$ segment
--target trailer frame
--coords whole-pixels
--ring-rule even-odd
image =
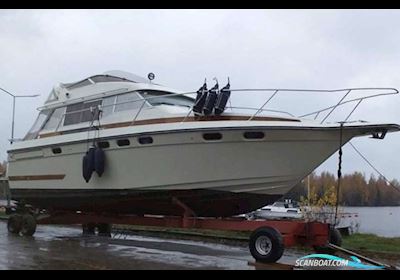
[[[95,229],[98,228],[98,235],[111,236],[111,224],[146,226],[165,228],[198,229],[233,231],[250,232],[249,247],[251,254],[256,261],[264,263],[275,263],[283,254],[285,248],[297,245],[315,247],[323,247],[329,244],[331,232],[331,226],[327,223],[299,220],[247,220],[243,216],[233,217],[198,217],[186,204],[174,197],[171,201],[182,209],[182,216],[132,215],[123,214],[58,210],[42,210],[20,203],[14,208],[9,208],[10,218],[8,224],[8,229],[12,233],[27,235],[33,235],[36,229],[36,224],[55,225],[71,225],[82,224],[83,234],[95,234]]]
[[[199,229],[252,232],[262,227],[270,227],[276,229],[283,236],[285,248],[297,245],[312,246],[321,246],[329,244],[329,230],[331,225],[319,222],[307,222],[303,220],[247,220],[243,218],[236,217],[228,218],[194,217],[163,216],[147,215],[140,216],[130,215],[118,215],[90,213],[81,213],[65,212],[54,212],[50,215],[39,215],[37,218],[37,224],[87,224],[91,223],[95,224],[99,224],[103,223],[108,224],[133,225],[148,226],[164,228]]]

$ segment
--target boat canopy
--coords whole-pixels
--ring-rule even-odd
[[[86,86],[98,83],[115,82],[121,82],[144,83],[149,83],[151,82],[147,79],[129,72],[118,70],[110,70],[112,71],[107,71],[102,74],[97,74],[76,82],[66,83],[60,83],[54,87],[50,93],[46,103],[51,102],[57,100],[60,92],[64,90],[72,90],[80,88]]]

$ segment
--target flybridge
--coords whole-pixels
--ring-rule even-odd
[[[61,83],[55,86],[51,92],[44,106],[38,108],[39,111],[46,109],[52,109],[79,102],[99,99],[104,97],[126,93],[138,90],[156,90],[165,92],[166,94],[171,93],[176,93],[180,92],[151,82],[155,75],[150,72],[148,81],[144,78],[127,72],[119,71],[109,71],[99,75],[95,75],[80,81],[71,83]],[[150,74],[153,75],[151,78]]]
[[[166,97],[184,97],[193,96],[194,103],[184,120],[192,113],[196,116],[204,116],[221,115],[227,109],[238,111],[246,111],[246,115],[250,112],[249,120],[265,112],[276,114],[283,114],[290,117],[306,118],[310,118],[323,124],[339,106],[351,103],[356,104],[346,117],[340,121],[347,121],[364,100],[385,95],[398,94],[397,89],[391,88],[351,88],[334,90],[304,89],[279,89],[275,88],[255,89],[231,89],[229,79],[227,83],[223,88],[219,89],[218,81],[214,78],[217,82],[212,88],[207,89],[206,81],[197,91],[184,93],[152,83],[152,79],[154,79],[154,74],[150,73],[148,79],[123,71],[109,71],[99,75],[95,75],[80,81],[74,83],[62,84],[54,88],[49,98],[44,106],[37,109],[41,110],[48,109],[53,109],[75,103],[82,102],[90,102],[110,96],[124,94],[131,92],[143,90],[157,91],[161,93],[156,96],[145,96],[140,100],[131,100],[126,102],[135,102],[140,105],[136,116],[138,117],[144,107],[143,105],[152,103],[151,100],[157,99],[161,100]],[[271,100],[276,100],[283,93],[297,94],[302,93],[322,93],[343,94],[338,102],[330,106],[304,114],[297,116],[285,110],[279,110],[279,108],[270,108]],[[261,106],[257,107],[231,106],[232,104],[227,105],[232,94],[237,92],[264,92],[266,95],[265,101]],[[350,99],[356,93],[366,93],[361,97]],[[373,94],[369,94],[372,90]]]
[[[83,83],[84,84],[88,85],[93,83],[104,82],[116,82],[121,81],[137,83],[149,83],[149,80],[135,74],[123,71],[117,70],[113,70],[111,71],[107,71],[102,74],[92,76],[83,80],[76,82],[65,84],[64,84],[67,88],[74,87],[79,87],[79,85]]]
[[[348,123],[351,116],[364,100],[380,96],[398,94],[397,90],[393,88],[352,88],[333,90],[321,90],[266,88],[255,88],[239,89],[231,88],[229,77],[226,85],[220,89],[217,78],[215,83],[209,90],[206,82],[196,91],[183,93],[169,88],[152,83],[155,76],[151,72],[147,79],[128,73],[121,73],[109,72],[101,75],[95,75],[75,83],[63,84],[53,90],[46,104],[39,108],[40,114],[37,120],[25,140],[55,133],[69,133],[87,130],[98,123],[110,126],[116,124],[137,125],[145,123],[172,122],[181,123],[197,121],[239,120],[244,121],[260,120],[302,122],[325,124],[328,119]],[[302,99],[307,93],[315,93],[340,95],[340,100],[332,105],[312,112],[304,106],[293,108],[306,109],[306,114],[299,115],[282,108],[289,102],[281,102],[283,93],[296,95]],[[259,101],[257,106],[249,107],[232,105],[232,96],[237,93],[243,96],[248,96],[249,102]],[[350,111],[338,110],[341,115],[344,111],[347,115],[338,120],[332,115],[338,108],[346,104],[350,104]],[[386,131],[374,131],[373,137],[381,139],[385,136]],[[258,92],[265,94],[263,98],[257,100],[248,94]]]
[[[64,94],[71,90],[77,89],[85,86],[92,85],[97,83],[116,82],[142,83],[149,83],[149,81],[142,77],[128,72],[117,70],[111,70],[113,71],[108,71],[102,74],[94,75],[79,81],[70,83],[60,83],[54,87],[50,94],[46,103],[58,100],[60,95],[64,92]]]
[[[364,100],[385,95],[397,94],[398,90],[391,88],[356,88],[333,90],[274,89],[230,89],[229,80],[227,85],[219,91],[217,82],[209,91],[205,82],[197,92],[181,93],[166,92],[162,87],[150,84],[132,84],[132,87],[118,88],[107,91],[104,90],[107,83],[103,83],[99,93],[86,95],[61,102],[59,101],[42,107],[43,112],[54,109],[59,110],[51,115],[56,115],[56,131],[64,125],[81,123],[93,121],[99,117],[104,122],[103,118],[117,112],[124,111],[131,111],[131,117],[125,114],[123,121],[130,121],[132,125],[138,120],[158,118],[163,116],[150,115],[149,109],[159,105],[169,105],[178,108],[186,107],[186,111],[180,111],[180,115],[173,115],[182,119],[175,121],[183,123],[190,119],[192,113],[196,118],[212,120],[222,114],[227,108],[226,116],[232,116],[235,111],[245,110],[247,113],[240,115],[242,120],[253,120],[264,113],[286,115],[285,119],[299,121],[299,118],[310,118],[323,124],[338,107],[350,103],[356,104],[344,119],[339,122],[348,122],[350,117]],[[296,93],[303,92],[332,93],[343,93],[341,99],[336,104],[297,117],[288,112],[266,108],[270,101],[279,97],[282,92]],[[226,105],[232,93],[262,91],[267,94],[265,103],[258,107],[238,107]],[[348,98],[352,93],[372,90],[376,93],[353,99]],[[191,94],[197,94],[195,99],[187,97]],[[46,124],[45,130],[50,128],[51,121]],[[384,131],[377,131],[382,136],[386,135]],[[384,138],[379,136],[373,138]]]

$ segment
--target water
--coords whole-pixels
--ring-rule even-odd
[[[368,233],[375,234],[379,236],[388,237],[400,237],[400,207],[342,207],[342,212],[357,214],[356,217],[353,214],[351,219],[359,225],[358,230],[359,233]]]

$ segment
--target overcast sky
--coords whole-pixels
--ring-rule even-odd
[[[54,85],[59,82],[70,82],[109,70],[120,69],[146,77],[148,72],[154,72],[158,83],[185,91],[197,90],[206,76],[210,82],[213,77],[218,77],[222,85],[230,76],[232,88],[318,88],[331,89],[351,87],[400,87],[400,11],[395,10],[94,10],[0,10],[0,86],[16,94],[40,94],[40,98],[17,100],[16,137],[23,137],[32,124],[37,115],[36,107],[41,106]],[[389,135],[382,141],[365,138],[354,139],[353,143],[390,179],[400,178],[400,133]],[[359,108],[353,118],[374,121],[400,123],[400,95],[373,100]],[[11,127],[11,99],[6,95],[0,95],[0,159],[5,159]],[[368,175],[373,172],[347,144],[344,149],[343,172],[362,171]],[[305,112],[308,105],[315,104],[315,98],[310,101],[285,97],[286,106]],[[335,171],[337,164],[337,154],[318,169]]]

